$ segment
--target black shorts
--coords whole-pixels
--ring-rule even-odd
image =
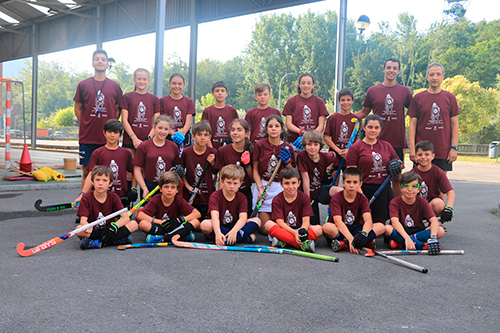
[[[90,157],[95,150],[99,148],[104,145],[94,144],[80,144],[79,147],[80,165],[85,166],[87,166],[89,162],[90,158]]]
[[[136,150],[133,144],[122,144],[123,149],[124,148],[127,148]]]
[[[394,149],[400,160],[404,162],[404,155],[405,149],[403,148],[394,148]]]
[[[385,223],[389,218],[389,203],[394,197],[393,191],[391,186],[388,183],[370,206],[372,213],[372,218],[373,222],[380,222]],[[380,184],[368,184],[364,183],[362,186],[362,191],[369,201],[380,186]]]
[[[444,171],[451,171],[453,170],[452,165],[451,163],[448,163],[447,159],[433,159],[431,163],[437,166]]]

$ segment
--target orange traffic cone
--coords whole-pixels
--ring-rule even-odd
[[[27,144],[25,142],[24,146],[20,162],[20,170],[24,172],[29,173],[32,171],[32,164],[28,148]]]

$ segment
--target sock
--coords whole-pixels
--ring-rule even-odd
[[[430,229],[426,229],[418,232],[412,235],[416,238],[416,239],[422,242],[427,242],[427,241],[430,237]]]
[[[237,235],[237,239],[236,241],[237,243],[244,239],[251,234],[255,232],[259,229],[259,227],[256,222],[248,221],[243,228],[238,231]]]
[[[274,237],[278,238],[279,240],[284,242],[297,248],[300,248],[297,243],[294,236],[287,231],[281,228],[277,225],[275,225],[269,230],[269,234]],[[317,234],[314,234],[316,237],[317,238]]]
[[[146,233],[148,234],[157,235],[164,235],[165,233],[164,228],[157,224],[153,223],[152,224],[150,231]]]
[[[402,245],[405,246],[405,239],[395,230],[397,229],[393,229],[393,230],[389,238]]]
[[[188,222],[184,224],[173,230],[167,234],[165,235],[169,242],[171,238],[175,235],[180,235],[180,238],[183,238],[190,234],[194,229],[193,225],[190,223]]]
[[[308,229],[308,240],[312,240],[314,241],[318,239],[318,237],[316,233],[311,229]]]
[[[117,241],[125,238],[129,236],[131,233],[128,229],[128,228],[124,226],[119,228],[117,233],[114,239],[114,241]]]
[[[369,230],[371,231],[368,233],[367,239],[367,243],[368,243],[376,238],[376,235],[373,230]]]

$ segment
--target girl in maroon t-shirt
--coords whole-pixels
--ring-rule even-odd
[[[326,117],[329,114],[324,101],[312,93],[314,92],[315,81],[314,77],[309,73],[305,73],[299,76],[297,90],[298,94],[288,99],[282,114],[286,116],[286,126],[289,133],[288,138],[288,142],[293,142],[307,130],[316,130],[323,133]]]
[[[157,186],[160,176],[165,172],[169,170],[174,166],[180,164],[179,151],[177,145],[171,141],[166,139],[171,127],[171,121],[169,117],[164,115],[160,115],[155,120],[153,128],[154,132],[153,138],[142,142],[139,146],[133,161],[134,167],[134,175],[143,193],[144,199],[149,192]]]
[[[363,180],[362,191],[369,200],[384,181],[389,176],[388,167],[389,162],[394,159],[399,159],[394,149],[388,142],[377,139],[382,129],[382,121],[378,115],[372,114],[365,118],[364,129],[366,134],[364,138],[351,146],[345,159],[345,163],[347,167],[357,167],[363,174]],[[381,228],[377,227],[376,223],[381,223],[385,226],[385,222],[389,217],[389,212],[388,208],[390,200],[395,196],[390,186],[385,186],[374,202],[370,206],[374,224],[374,230],[379,237]]]
[[[295,156],[291,145],[283,141],[285,137],[284,123],[281,117],[273,115],[266,120],[266,138],[260,140],[255,143],[252,159],[253,169],[253,176],[257,190],[254,189],[252,202],[254,207],[262,194],[269,181],[271,182],[264,200],[259,210],[259,217],[262,221],[261,232],[266,235],[267,232],[263,226],[270,218],[272,199],[283,190],[278,180],[278,173],[285,168],[294,166]],[[280,154],[282,148],[287,149],[292,158],[282,161],[274,179],[270,178],[280,159]]]
[[[130,151],[133,158],[137,148],[141,142],[152,136],[153,132],[153,123],[155,118],[160,115],[159,103],[159,99],[154,95],[147,92],[148,85],[150,81],[150,74],[146,69],[140,68],[135,70],[134,75],[134,79],[135,91],[124,94],[122,98],[120,106],[122,110],[122,121],[125,132],[123,138],[123,142],[122,146]]]

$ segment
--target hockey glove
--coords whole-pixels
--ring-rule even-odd
[[[298,150],[302,150],[304,149],[302,141],[303,139],[303,137],[301,136],[299,137],[293,142],[293,146]]]
[[[299,131],[299,136],[303,136],[306,131],[306,129],[304,128],[300,128]]]
[[[354,247],[357,249],[361,249],[366,245],[368,238],[368,233],[365,231],[361,231],[355,235],[353,240],[352,243],[353,247]]]
[[[108,228],[104,230],[101,239],[102,242],[109,242],[113,240],[117,233],[119,228],[117,224],[114,222],[112,222]]]
[[[183,166],[179,164],[174,166],[168,171],[173,171],[182,179],[185,175],[185,170]]]
[[[222,146],[228,145],[233,143],[233,141],[231,137],[230,137],[226,138],[226,139],[222,141]]]
[[[241,156],[241,162],[244,167],[247,168],[251,166],[251,161],[250,152],[248,151],[244,151]]]
[[[138,199],[138,196],[137,189],[133,187],[127,192],[126,196],[130,204],[134,202]]]
[[[178,145],[180,145],[184,142],[185,138],[184,134],[183,134],[180,132],[175,132],[173,136],[171,138],[172,141]]]
[[[394,159],[390,160],[387,166],[387,170],[389,174],[393,177],[394,177],[398,176],[401,172],[401,168],[402,162],[397,159]]]
[[[163,223],[162,226],[164,229],[166,234],[174,230],[186,222],[186,218],[183,216],[179,216],[181,217],[170,219]]]
[[[440,243],[437,237],[438,236],[433,235],[435,236],[431,236],[427,241],[428,254],[431,255],[435,255],[439,254],[441,250]]]
[[[292,157],[291,153],[287,148],[283,147],[281,147],[281,150],[278,156],[281,160],[283,164],[287,164],[291,161],[291,157]]]
[[[441,222],[443,223],[447,222],[451,222],[453,215],[453,207],[449,206],[445,206],[444,210],[441,213]]]
[[[301,242],[305,242],[308,238],[308,233],[307,229],[303,228],[301,228],[298,230],[299,236],[300,234],[299,238]]]

